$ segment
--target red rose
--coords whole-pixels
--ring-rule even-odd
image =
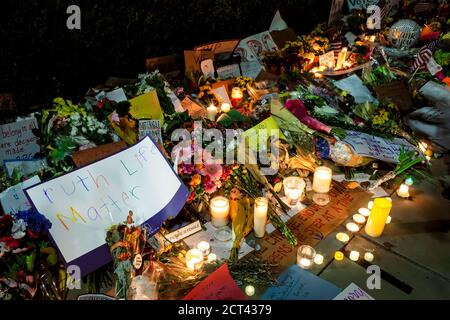
[[[8,248],[9,247],[11,249],[15,249],[19,247],[21,243],[18,240],[14,239],[10,236],[6,236],[1,238],[0,237],[0,242],[4,242]]]

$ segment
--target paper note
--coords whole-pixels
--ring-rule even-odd
[[[334,68],[335,64],[335,58],[334,51],[329,51],[329,52],[323,55],[319,56],[319,62],[320,66],[323,66],[329,68]]]
[[[3,210],[6,214],[10,214],[28,210],[31,208],[31,205],[25,194],[23,190],[34,185],[35,185],[41,182],[38,176],[34,176],[34,177],[16,185],[9,188],[0,194],[0,199]]]
[[[121,88],[120,88],[107,93],[106,94],[106,98],[111,101],[117,102],[118,103],[123,102],[128,100],[123,89]]]
[[[14,170],[18,170],[22,175],[26,177],[37,172],[46,168],[47,166],[47,159],[33,159],[31,160],[5,160],[4,165],[6,172],[11,179]]]
[[[237,285],[234,280],[229,273],[228,266],[225,264],[220,267],[191,291],[183,300],[247,300],[247,297]]]
[[[284,30],[288,28],[288,26],[281,16],[280,12],[278,9],[272,21],[269,31],[280,31]]]
[[[38,138],[32,133],[32,129],[38,129],[38,124],[36,118],[32,118],[23,120],[8,124],[0,125],[0,162],[2,165],[4,160],[21,160],[32,159],[35,155],[35,154],[40,152],[40,148],[37,142]]]
[[[264,70],[264,68],[258,60],[253,60],[255,61],[251,61],[243,62],[241,63],[242,75],[242,76],[247,77],[254,79],[256,79],[260,73]]]
[[[195,222],[190,224],[179,229],[164,236],[167,239],[171,242],[174,243],[184,239],[202,230],[201,222],[197,221]]]
[[[153,141],[162,145],[162,143],[161,122],[158,120],[140,120],[139,123],[139,140],[141,140],[148,136],[153,139]]]
[[[142,95],[132,99],[129,101],[131,105],[130,109],[130,113],[134,118],[139,120],[142,119],[160,120],[163,124],[164,120],[163,112],[160,105],[156,90],[153,90],[150,92]]]
[[[234,78],[241,76],[241,72],[238,64],[234,64],[230,65],[224,66],[217,68],[217,73],[219,78],[223,80]]]
[[[297,265],[293,265],[278,278],[278,285],[270,288],[262,295],[261,300],[331,300],[342,290],[330,282],[322,279],[311,273],[298,267]]]
[[[199,119],[206,116],[206,109],[192,100],[191,98],[187,97],[185,97],[185,98],[181,103],[184,110],[188,111],[190,117],[191,117],[195,120]]]
[[[360,103],[364,103],[368,101],[371,102],[378,102],[372,95],[367,87],[363,83],[360,78],[356,74],[351,76],[335,82],[333,83],[340,89],[346,91],[355,98],[355,102],[359,104]]]
[[[195,248],[199,242],[204,241],[209,241],[211,246],[211,252],[217,255],[218,259],[229,259],[231,249],[233,245],[231,239],[226,242],[218,241],[214,236],[216,229],[209,221],[204,226],[207,230],[203,230],[189,237],[184,240],[187,245],[192,248]],[[254,249],[244,242],[243,242],[240,249],[239,254],[239,259],[243,258],[246,255],[254,250]]]
[[[111,255],[105,243],[105,232],[113,225],[126,221],[129,211],[133,211],[133,220],[138,225],[143,225],[149,236],[155,234],[166,220],[177,215],[184,205],[189,193],[156,145],[148,137],[135,145],[121,152],[102,160],[25,190],[37,210],[48,218],[52,223],[50,234],[66,263],[79,265],[83,274],[93,271],[111,261]]]
[[[358,286],[356,284],[352,283],[345,289],[334,298],[333,300],[376,300],[368,294],[362,289]]]
[[[227,89],[224,87],[226,86],[221,86],[221,87],[213,89],[214,93],[220,98],[220,103],[227,103],[231,105],[231,101],[228,94]]]

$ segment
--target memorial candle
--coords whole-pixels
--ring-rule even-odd
[[[317,193],[327,193],[329,192],[331,188],[332,176],[332,171],[330,168],[326,167],[318,167],[315,171],[313,183],[313,191]]]
[[[220,196],[215,198],[214,198],[210,201],[210,205],[211,221],[213,225],[214,226],[218,228],[226,226],[228,224],[229,208],[229,200],[224,197]]]
[[[255,236],[258,238],[263,238],[265,234],[265,230],[267,221],[268,205],[268,199],[266,198],[257,198],[256,200],[255,198],[254,211],[254,228]]]
[[[409,188],[406,184],[402,184],[398,190],[397,191],[397,195],[402,198],[408,198],[410,197]]]
[[[379,198],[374,200],[374,205],[370,214],[365,230],[368,235],[375,238],[380,237],[383,233],[386,223],[388,217],[392,208],[392,202],[385,198]]]
[[[285,195],[289,200],[291,205],[295,206],[305,190],[306,184],[304,180],[298,177],[287,177],[289,178],[285,178],[283,182]]]
[[[204,258],[202,251],[201,251],[197,249],[190,249],[186,254],[186,266],[192,271],[197,271],[201,268]]]
[[[231,107],[229,103],[223,103],[221,106],[221,111],[225,113],[228,113],[231,109]]]
[[[216,106],[212,105],[210,105],[207,109],[207,116],[210,121],[215,121],[218,113],[218,108]]]
[[[238,87],[235,87],[232,89],[231,100],[233,107],[236,107],[242,102],[243,98],[243,94],[242,90]]]

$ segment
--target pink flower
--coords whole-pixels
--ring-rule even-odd
[[[180,165],[179,168],[179,174],[185,174],[190,175],[194,173],[195,171],[195,166],[190,164],[186,164],[184,165]]]
[[[209,182],[205,182],[204,186],[205,190],[206,193],[211,194],[215,192],[216,192],[217,188],[216,184],[212,181],[207,181]]]
[[[213,181],[218,180],[221,178],[223,171],[223,169],[221,165],[220,164],[212,163],[206,163],[200,172],[203,176],[208,176]]]

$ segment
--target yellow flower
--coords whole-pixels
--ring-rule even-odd
[[[192,178],[189,184],[191,187],[195,187],[201,184],[201,179],[202,179],[200,175],[199,174],[195,174]]]

